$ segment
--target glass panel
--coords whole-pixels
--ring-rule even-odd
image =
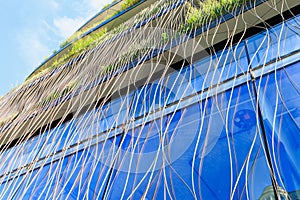
[[[200,142],[195,155],[195,159],[190,161],[192,168],[194,165],[194,174],[195,190],[198,198],[207,199],[214,199],[226,196],[229,196],[234,199],[246,199],[247,195],[251,199],[257,199],[265,186],[271,185],[268,170],[260,171],[252,171],[255,167],[261,169],[266,162],[264,154],[259,152],[263,151],[260,139],[260,129],[257,125],[257,121],[254,95],[252,91],[251,85],[243,85],[221,94],[206,101],[203,106],[205,113],[203,125],[199,139]],[[253,179],[259,177],[263,181],[259,183]],[[256,160],[260,160],[259,166]],[[253,182],[249,181],[251,177]]]
[[[252,98],[253,94],[246,84],[231,91],[226,92],[214,97],[171,114],[140,126],[124,133],[114,172],[105,197],[113,199],[128,198],[138,199],[142,198],[169,199],[173,198],[184,199],[200,198],[198,199],[214,199],[229,196],[239,199],[247,196],[251,199],[258,199],[266,186],[271,185],[269,169],[267,165],[260,140],[260,129],[257,125],[255,106],[255,102]]]
[[[1,153],[1,158],[0,156],[1,162],[1,168],[0,175],[4,174],[5,173],[10,172],[26,165],[32,162],[37,156],[44,142],[44,139],[42,135],[38,135],[22,143],[8,149]]]
[[[144,86],[140,88],[140,89],[136,91],[135,96],[131,109],[131,115],[137,118],[141,116],[144,116],[153,111],[164,106],[166,102],[165,102],[167,98],[172,98],[172,94],[171,94],[169,89],[163,85],[157,83],[153,83]]]
[[[251,59],[251,66],[255,68],[277,58],[280,58],[288,54],[296,51],[300,49],[299,43],[300,45],[299,22],[300,16],[298,16],[292,19],[291,19],[261,33],[254,36],[246,41],[250,59]]]
[[[1,181],[0,188],[0,199],[13,199],[14,196],[22,181],[23,176],[19,176],[4,182]]]
[[[68,122],[63,123],[50,130],[46,130],[43,134],[33,137],[25,142],[8,149],[1,154],[0,175],[4,174],[4,173],[13,171],[30,163],[34,160],[44,158],[51,154],[61,151],[61,150],[74,144],[92,137],[113,127],[119,125],[119,123],[125,123],[122,121],[128,119],[130,103],[131,102],[132,94],[127,95],[129,96],[122,96],[103,106],[78,117]]]
[[[242,74],[247,72],[248,67],[248,63],[245,49],[244,42],[243,42],[238,45],[230,47],[211,56],[208,56],[193,63],[193,65],[188,66],[178,71],[175,70],[165,79],[164,86],[170,90],[173,96],[167,100],[168,104],[181,99],[192,94],[202,91],[206,89],[211,86],[219,84],[238,75]]]
[[[300,188],[300,162],[299,158],[300,154],[300,106],[299,108],[300,102],[300,74],[299,70],[300,64],[299,62],[281,70],[266,76],[259,80],[257,80],[257,84],[259,95],[260,104],[262,111],[265,128],[268,140],[271,157],[278,184],[282,187],[282,189],[300,198],[299,192]]]
[[[68,157],[64,158],[64,162],[61,168],[61,176],[59,182],[59,187],[55,189],[56,193],[52,195],[52,199],[101,199],[104,193],[107,182],[110,177],[110,168],[114,160],[113,159],[115,155],[115,147],[119,145],[119,137],[117,137],[106,140],[98,145],[91,146]]]
[[[41,158],[47,157],[46,156],[59,151],[62,150],[64,144],[66,143],[66,139],[69,139],[67,134],[73,133],[71,132],[73,131],[69,131],[71,126],[71,123],[69,122],[58,125],[58,126],[44,133],[43,132],[44,141],[40,152],[38,157]]]
[[[55,187],[55,183],[56,183],[60,175],[59,167],[58,162],[54,162],[54,163],[49,164],[42,167],[31,172],[27,172],[26,174],[22,175],[23,180],[22,183],[18,189],[16,194],[14,196],[15,199],[47,199],[47,196],[53,192]],[[17,189],[16,186],[15,189]]]
[[[107,181],[110,177],[110,168],[114,160],[115,152],[116,148],[119,144],[119,137],[115,137],[107,140],[97,145],[91,146],[70,156],[62,157],[56,161],[52,161],[50,164],[44,165],[32,171],[28,171],[22,175],[0,184],[0,194],[5,199],[11,199],[7,197],[12,197],[16,199],[95,199],[101,199],[106,188]]]

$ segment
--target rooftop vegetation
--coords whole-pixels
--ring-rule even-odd
[[[95,47],[98,42],[107,40],[121,32],[125,30],[125,26],[122,24],[112,30],[107,34],[107,28],[100,28],[83,37],[88,31],[94,29],[98,26],[103,22],[115,16],[122,11],[127,9],[132,6],[141,1],[142,0],[126,0],[120,3],[122,9],[114,11],[111,15],[107,15],[103,20],[88,26],[76,32],[70,37],[60,45],[60,49],[62,49],[69,44],[71,44],[71,50],[55,59],[51,65],[51,66],[41,70],[34,74],[28,79],[22,85],[26,84],[31,81],[40,77],[61,65],[65,63],[69,60],[78,56],[84,51],[86,51]],[[106,5],[102,10],[104,10],[119,0],[115,0],[111,3]],[[57,54],[57,50],[53,50],[53,54]],[[46,56],[45,60],[49,59]]]
[[[156,5],[145,9],[145,10],[138,14],[134,18],[134,23],[128,24],[123,23],[108,32],[107,29],[98,29],[94,31],[88,35],[84,37],[82,37],[83,34],[99,25],[103,21],[98,22],[79,31],[74,34],[64,42],[61,46],[62,48],[73,41],[72,45],[71,50],[66,53],[59,58],[55,60],[52,65],[48,68],[38,72],[38,73],[33,75],[30,79],[26,80],[26,84],[27,83],[41,76],[55,68],[65,63],[69,60],[77,56],[81,53],[85,51],[89,50],[95,47],[98,43],[106,41],[110,39],[120,33],[130,28],[133,24],[146,19],[150,16],[156,14],[165,5],[154,4]],[[122,3],[124,9],[126,9],[131,6],[140,1],[141,0],[127,0]],[[115,15],[120,12],[116,10]],[[113,16],[109,16],[104,19],[107,20],[106,18],[110,18]],[[175,1],[177,0],[172,0]]]
[[[95,31],[84,37],[82,37],[83,34],[99,25],[102,21],[89,26],[82,30],[77,32],[66,41],[64,45],[69,43],[73,41],[70,51],[54,61],[51,67],[40,72],[34,76],[31,77],[27,82],[39,77],[44,74],[59,66],[63,64],[69,60],[79,55],[83,52],[93,48],[100,42],[103,42],[128,29],[133,25],[124,23],[115,28],[109,32],[105,29],[99,29]],[[206,0],[204,1],[193,1],[193,4],[188,1],[186,3],[187,10],[186,19],[186,23],[182,25],[181,29],[181,33],[186,33],[206,24],[211,20],[221,16],[225,13],[229,12],[236,8],[240,6],[244,3],[250,0]],[[162,5],[157,3],[145,9],[139,13],[134,17],[134,23],[137,23],[146,19],[156,14],[161,11],[164,6],[173,4],[176,0],[166,0],[164,5]],[[121,5],[122,9],[126,9],[131,6],[141,1],[139,0],[124,0]],[[117,10],[114,15],[115,15],[122,10]],[[104,19],[110,18],[113,16],[109,16]]]
[[[119,0],[113,0],[112,2],[107,4],[103,6],[102,10],[106,10],[107,8],[112,7],[110,6]]]
[[[125,10],[141,1],[142,0],[124,0],[121,4],[121,9],[117,10],[111,14],[106,16],[105,18],[98,22],[89,26],[88,26],[81,30],[76,32],[70,37],[60,45],[60,48],[62,48],[64,47],[73,41],[80,38],[80,37],[88,31],[95,28],[96,27],[100,24],[109,19],[115,16],[121,12],[121,11]],[[112,3],[105,5],[103,9],[101,10],[104,10],[109,7],[118,0],[114,0]]]
[[[182,31],[190,31],[206,24],[210,21],[219,17],[226,13],[230,12],[236,8],[240,6],[250,0],[205,0],[203,1],[199,1],[197,2],[197,6],[192,5],[191,3],[187,3],[188,12],[187,13],[186,22],[187,23],[182,26]]]
[[[122,10],[125,10],[130,7],[139,2],[141,0],[124,0],[124,2],[122,2],[121,6]]]
[[[47,105],[52,102],[72,92],[78,85],[78,81],[74,80],[69,83],[61,90],[54,91],[48,95],[45,99],[42,99],[41,103],[40,101],[40,106],[42,106],[42,107]]]
[[[235,8],[242,5],[246,0],[206,0],[204,1],[193,1],[193,4],[187,2],[186,4],[187,8],[186,23],[182,25],[181,32],[185,33],[192,30],[204,25],[213,19],[218,17],[227,12],[231,11]],[[116,35],[125,30],[131,28],[122,24],[113,30],[108,33],[106,29],[101,30],[97,30],[84,37],[80,37],[89,30],[94,28],[102,22],[98,22],[82,30],[77,32],[68,39],[62,46],[66,45],[73,41],[72,47],[70,51],[61,57],[54,61],[52,66],[47,70],[43,70],[42,73],[38,73],[41,75],[59,66],[68,61],[68,60],[77,56],[84,51],[94,48],[99,41],[104,41]],[[136,23],[156,14],[160,11],[162,6],[156,3],[155,5],[145,9],[145,10],[135,16],[135,21]],[[126,9],[131,6],[139,2],[141,0],[124,0],[121,5],[122,9]],[[170,5],[170,4],[178,1],[174,0],[166,0],[166,3]],[[120,9],[113,14],[115,15],[122,10]],[[109,16],[104,19],[110,18],[113,16]],[[33,76],[36,78],[37,76]]]
[[[32,78],[26,81],[26,83],[35,79],[74,58],[84,52],[95,48],[99,43],[104,42],[119,34],[124,31],[129,29],[132,25],[144,20],[160,12],[165,7],[177,2],[177,0],[167,0],[164,5],[156,3],[140,12],[133,18],[131,23],[124,23],[113,29],[108,32],[106,29],[99,29],[82,38],[81,35],[90,29],[96,27],[99,23],[92,25],[85,29],[74,34],[69,40],[77,40],[73,42],[70,50],[58,59],[54,61],[51,67],[46,69],[32,77]],[[180,28],[181,33],[186,33],[206,24],[211,20],[221,16],[225,13],[229,12],[241,5],[247,0],[206,0],[191,4],[190,2],[186,2],[187,13],[186,16],[186,23]],[[120,56],[117,63],[115,63],[103,67],[104,72],[108,72],[112,70],[117,66],[124,62],[125,59],[133,60],[145,53],[141,49],[137,49],[136,52],[131,51],[128,55]],[[126,0],[122,2],[122,9],[126,9],[131,6],[139,2],[141,0]],[[161,36],[161,40],[165,41],[169,40],[169,36],[164,32]],[[52,100],[66,93],[61,91],[60,90],[59,95],[50,95]]]
[[[81,37],[85,32],[99,25],[99,22],[77,33],[69,40],[73,41],[72,45],[69,51],[53,62],[51,67],[43,70],[42,72],[36,74],[24,83],[25,84],[43,75],[85,52],[94,48],[100,43],[104,42],[121,33],[131,28],[135,24],[157,14],[163,9],[177,1],[178,0],[166,0],[164,4],[156,3],[140,12],[135,17],[131,19],[130,23],[125,22],[122,24],[109,31],[104,28],[100,28],[83,37]],[[230,12],[244,3],[250,0],[207,0],[205,1],[200,1],[196,4],[192,4],[188,2],[185,3],[186,9],[186,20],[179,31],[182,33],[187,33],[200,27],[206,24],[210,21],[221,16],[225,13]],[[103,70],[103,74],[109,73],[125,63],[132,61],[144,55],[150,51],[150,49],[141,47],[141,48],[132,49],[120,55],[118,59],[113,63],[101,67]],[[78,89],[80,85],[78,81],[73,81],[60,90],[57,90],[47,95],[42,99],[40,99],[38,107],[43,107],[63,96],[71,93]],[[170,36],[166,33],[162,33],[161,37],[162,45],[170,41]],[[127,5],[129,7],[140,1],[139,0],[123,1],[124,5],[123,7],[125,10]],[[16,117],[13,116],[8,119],[2,120],[2,125],[7,124],[7,122]]]

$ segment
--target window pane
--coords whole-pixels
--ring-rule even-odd
[[[300,162],[299,158],[300,154],[300,112],[299,108],[300,96],[299,92],[300,84],[300,75],[299,71],[300,63],[297,63],[269,75],[265,76],[261,79],[257,81],[257,85],[259,94],[259,98],[263,116],[264,123],[269,145],[270,152],[278,184],[285,190],[292,193],[300,189]]]

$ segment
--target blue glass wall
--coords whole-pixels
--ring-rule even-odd
[[[300,116],[299,107],[300,103],[299,88],[300,84],[299,80],[300,74],[299,69],[300,63],[298,62],[273,73],[266,75],[256,82],[259,93],[259,101],[262,108],[264,127],[266,130],[268,138],[268,144],[272,150],[270,153],[276,176],[280,185],[285,187],[289,191],[294,191],[299,189],[300,183],[300,162],[299,158],[300,142],[299,138]]]

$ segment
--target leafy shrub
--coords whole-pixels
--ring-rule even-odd
[[[106,28],[101,31],[97,30],[89,34],[92,38],[88,37],[81,38],[77,45],[76,42],[73,43],[70,51],[62,55],[58,55],[58,58],[52,62],[51,66],[43,70],[39,70],[33,75],[26,80],[22,85],[23,85],[47,73],[53,69],[61,65],[66,62],[71,58],[73,58],[85,50],[93,48],[99,41],[104,41],[108,40],[117,35],[123,31],[129,29],[132,24],[128,23],[123,23],[113,29],[109,32],[108,34]],[[167,4],[159,4],[158,2],[138,13],[136,19],[133,24],[134,24],[140,21],[144,20],[153,15],[154,15],[167,5],[177,1],[178,0],[166,0]],[[83,34],[95,27],[104,21],[102,21],[94,24],[74,33],[73,35],[60,45],[61,49],[67,45],[72,41],[79,38]],[[141,0],[132,0],[123,2],[123,8],[127,8]],[[112,1],[116,2],[117,0]],[[94,42],[91,41],[94,40]],[[122,10],[118,11],[119,12]]]
[[[67,40],[65,41],[60,44],[60,48],[64,48],[68,43],[69,45],[69,40]]]
[[[59,92],[55,91],[56,92],[52,92],[51,95],[50,93],[48,97],[43,100],[41,104],[42,104],[42,106],[46,105],[55,100],[59,98],[61,95]]]
[[[102,9],[103,10],[104,10],[109,7],[114,3],[118,1],[119,0],[113,0],[112,2],[104,5]]]
[[[102,9],[103,10],[104,10],[112,5],[110,4],[112,3],[107,3],[109,4],[105,4]]]
[[[162,45],[164,45],[170,41],[170,37],[168,33],[163,32],[161,35],[161,41]]]
[[[77,87],[78,87],[79,83],[75,80],[72,81],[65,86],[61,91],[58,90],[51,93],[45,98],[44,98],[40,104],[42,106],[44,106],[64,96],[65,96],[70,93]]]
[[[107,66],[102,66],[102,69],[104,73],[108,73],[114,70],[115,66],[114,68],[114,65],[109,65]]]
[[[125,0],[121,5],[122,10],[124,10],[130,7],[131,6],[132,6],[140,1],[141,0]]]
[[[188,10],[186,19],[186,23],[182,28],[183,32],[192,30],[201,26],[207,23],[211,20],[219,17],[228,12],[233,10],[247,1],[248,0],[207,0],[203,1],[198,1],[199,8],[193,6],[189,3],[187,3],[187,8]]]
[[[54,61],[52,65],[52,68],[54,68],[62,64],[71,58],[72,58],[79,55],[81,53],[96,46],[96,45],[102,37],[106,35],[107,31],[107,29],[101,29],[103,30],[93,32],[91,34],[79,39],[72,44],[72,47],[70,51],[62,56],[62,57]]]

